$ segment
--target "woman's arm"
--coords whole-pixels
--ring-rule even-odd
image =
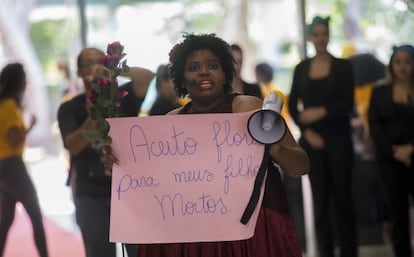
[[[154,73],[147,69],[139,67],[130,67],[129,71],[121,74],[123,76],[128,77],[132,80],[134,93],[138,97],[144,97],[151,82],[155,75]]]
[[[270,149],[270,153],[272,160],[276,162],[287,174],[293,177],[298,177],[307,173],[309,169],[309,159],[307,154],[297,143],[293,137],[288,127],[286,125],[286,132],[283,138],[279,142],[272,144]],[[233,104],[233,112],[246,112],[261,109],[263,104],[262,100],[255,97],[247,96],[237,96]]]
[[[7,130],[7,140],[10,145],[14,148],[24,144],[27,135],[31,130],[35,124],[36,122],[36,117],[32,115],[31,118],[29,126],[27,128],[17,127],[12,127]]]

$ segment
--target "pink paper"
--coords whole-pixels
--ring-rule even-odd
[[[258,143],[251,138],[247,130],[247,120],[252,113],[173,115],[108,119],[111,128],[110,135],[113,140],[113,148],[120,162],[113,167],[111,210],[110,242],[139,243],[162,243],[242,240],[253,236],[262,195],[250,221],[245,226],[239,221],[250,198],[255,178],[263,157],[264,145]]]

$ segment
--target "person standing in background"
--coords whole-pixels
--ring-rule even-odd
[[[327,49],[330,35],[329,24],[329,17],[325,18],[315,16],[309,27],[309,38],[315,48],[316,56],[301,61],[295,68],[288,105],[290,114],[292,118],[301,131],[300,144],[308,153],[310,160],[310,168],[309,177],[313,194],[314,216],[319,256],[324,257],[334,257],[335,237],[339,244],[341,257],[354,257],[358,255],[356,221],[352,194],[353,148],[351,134],[350,120],[354,105],[354,78],[351,64],[348,60],[337,58],[330,54]],[[336,221],[337,235],[334,237],[332,220]],[[330,214],[332,208],[335,215]]]
[[[157,97],[150,110],[148,115],[161,115],[165,114],[174,109],[178,108],[180,105],[178,99],[177,93],[175,90],[174,85],[172,81],[169,76],[168,65],[160,65],[157,70],[156,75],[156,81]]]
[[[274,70],[271,65],[265,62],[260,62],[262,63],[258,63],[255,67],[255,74],[256,80],[260,87],[262,93],[262,97],[264,98],[272,91],[273,91],[277,90],[275,85],[273,84],[274,74]]]
[[[9,230],[14,220],[16,203],[21,202],[27,213],[32,224],[34,240],[38,253],[40,257],[49,257],[48,252],[45,231],[36,190],[27,171],[23,158],[24,145],[26,136],[37,122],[35,116],[31,116],[30,125],[26,128],[23,120],[22,101],[26,86],[26,75],[22,64],[18,63],[12,63],[5,66],[0,74],[0,125],[0,165],[0,256],[3,256]]]
[[[257,83],[258,83],[262,93],[262,97],[263,99],[268,96],[271,91],[275,92],[278,96],[278,97],[282,99],[283,103],[281,111],[282,118],[283,117],[288,125],[291,122],[287,108],[287,98],[285,94],[284,94],[279,90],[277,88],[274,83],[274,70],[271,65],[265,62],[261,62],[255,66],[255,75]]]
[[[235,63],[235,76],[233,80],[232,87],[234,92],[236,92],[247,95],[255,96],[261,98],[262,98],[262,94],[259,85],[246,82],[246,81],[241,78],[241,73],[243,62],[243,52],[241,48],[238,44],[231,44],[230,46],[232,55]]]
[[[370,131],[373,143],[375,147],[375,156],[382,176],[389,201],[390,207],[389,209],[391,221],[391,237],[394,253],[396,257],[412,257],[410,229],[410,194],[413,201],[414,199],[414,165],[413,161],[414,151],[414,47],[411,45],[394,46],[389,65],[390,82],[374,88],[371,97],[369,107],[368,118]]]
[[[94,81],[103,75],[99,60],[105,56],[104,52],[96,48],[85,48],[80,53],[77,60],[78,74],[83,80],[85,92],[60,105],[57,115],[59,127],[64,146],[70,155],[70,165],[69,180],[72,187],[77,222],[81,231],[87,257],[116,257],[116,245],[109,242],[110,206],[111,194],[111,176],[105,173],[101,160],[101,154],[99,150],[94,148],[84,136],[82,131],[89,128],[93,128],[96,122],[89,117],[88,109],[87,94]],[[124,98],[121,103],[122,116],[137,116],[149,85],[154,76],[152,72],[146,69],[135,67],[130,67],[130,71],[126,74],[120,74],[131,78],[129,98]],[[129,256],[137,256],[137,250],[136,245],[125,245]],[[131,109],[128,103],[133,99]]]

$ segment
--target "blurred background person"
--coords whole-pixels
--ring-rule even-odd
[[[266,96],[268,96],[270,92],[274,92],[282,99],[283,103],[282,109],[281,110],[281,114],[282,116],[285,120],[288,125],[290,121],[287,105],[287,97],[279,90],[278,89],[274,82],[274,75],[275,71],[271,65],[265,62],[260,62],[262,63],[258,63],[255,67],[255,74],[256,80],[260,88],[262,95],[263,100]]]
[[[273,67],[269,64],[265,62],[260,62],[262,63],[258,63],[255,67],[255,74],[256,80],[261,89],[262,95],[263,98],[267,96],[271,91],[273,91],[277,90],[276,86],[273,81],[274,77],[274,71]]]
[[[149,112],[149,115],[161,115],[165,114],[174,109],[180,107],[179,99],[175,90],[174,85],[171,79],[170,80],[168,65],[163,64],[158,67],[156,74],[156,84],[157,96]]]
[[[37,250],[40,257],[48,257],[48,252],[45,231],[37,194],[35,187],[29,175],[23,160],[23,154],[26,136],[37,122],[35,116],[31,116],[30,123],[26,128],[23,117],[22,99],[26,89],[26,75],[22,64],[18,63],[12,63],[5,66],[0,74],[0,125],[0,166],[0,256],[3,256],[8,233],[14,220],[15,214],[16,203],[21,202],[29,217],[32,225],[34,239]]]
[[[410,194],[413,201],[414,197],[414,167],[413,163],[414,147],[414,47],[411,45],[402,45],[393,48],[393,52],[390,58],[389,67],[390,81],[386,84],[374,88],[372,94],[369,106],[369,126],[375,149],[376,160],[384,182],[390,205],[389,209],[391,221],[391,240],[393,247],[394,253],[396,257],[412,257],[410,229]]]
[[[261,98],[262,98],[262,94],[260,88],[258,84],[249,83],[242,79],[241,74],[243,63],[243,52],[241,48],[238,44],[231,44],[230,46],[232,55],[234,59],[235,63],[235,77],[233,80],[232,87],[234,92],[237,92],[242,94],[255,96]]]
[[[315,228],[319,253],[321,257],[333,257],[335,242],[339,244],[341,257],[350,257],[357,256],[357,241],[356,222],[352,192],[353,148],[351,136],[350,118],[354,105],[354,78],[351,63],[347,60],[337,58],[330,54],[327,49],[330,36],[329,23],[330,17],[323,18],[316,15],[309,26],[309,38],[315,49],[316,55],[300,62],[295,68],[288,105],[291,116],[301,132],[300,143],[310,156],[310,169],[309,176],[313,197]],[[336,221],[336,235],[334,236],[332,220]],[[334,216],[330,211],[334,209]]]

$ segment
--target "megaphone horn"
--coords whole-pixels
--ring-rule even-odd
[[[264,100],[263,104],[262,109],[257,111],[250,116],[248,122],[248,129],[249,133],[253,139],[260,143],[267,144],[272,144],[277,142],[281,140],[285,134],[287,126],[284,120],[280,114],[281,108],[282,108],[283,100],[279,97],[272,91]]]

